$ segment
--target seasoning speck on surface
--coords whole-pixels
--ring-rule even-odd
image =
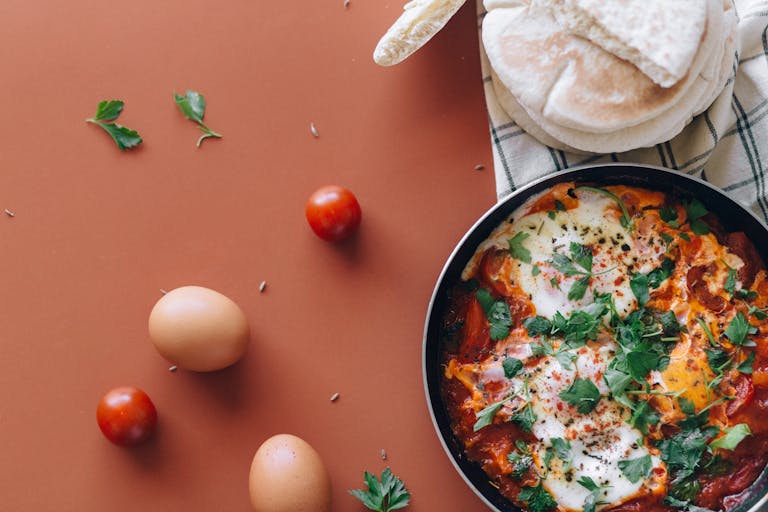
[[[259,286],[259,292],[262,293],[265,291],[267,284],[267,282],[266,281],[262,281]]]
[[[345,9],[349,8],[350,0],[344,0],[344,3],[343,4]]]
[[[337,391],[337,393],[335,393],[330,397],[330,401],[333,402],[337,401],[340,397],[340,395]]]
[[[15,213],[12,211],[6,208],[5,210],[4,208],[4,212],[7,216],[12,218],[15,217]]]
[[[479,171],[486,169],[484,168],[486,167],[482,164],[478,164],[474,166],[474,170]]]
[[[171,372],[176,372],[178,368],[177,367],[176,365],[173,365],[168,368],[168,370]]]
[[[387,460],[387,454],[385,450],[385,449],[382,448],[381,451],[381,459],[383,460]]]
[[[163,295],[167,294],[168,292],[166,290],[161,288],[160,291]]]
[[[319,137],[319,133],[313,121],[310,124],[310,130],[312,134],[315,138],[318,138]]]

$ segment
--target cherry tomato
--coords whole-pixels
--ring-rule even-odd
[[[123,386],[111,390],[103,396],[97,407],[97,421],[100,428],[107,439],[115,444],[122,446],[131,446],[139,444],[150,438],[156,429],[157,413],[154,405],[148,395],[143,391],[133,387]]]
[[[326,186],[318,189],[310,197],[306,206],[306,217],[313,231],[322,239],[334,242],[349,238],[357,229],[361,220],[361,208],[354,194],[347,189],[339,186]]]

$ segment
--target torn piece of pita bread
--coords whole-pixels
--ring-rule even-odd
[[[404,11],[381,39],[374,50],[373,58],[376,63],[383,66],[390,66],[400,63],[420,48],[436,34],[464,4],[465,0],[412,0],[403,6]]]
[[[559,24],[569,32],[587,39],[609,52],[632,63],[661,87],[670,87],[679,81],[688,73],[703,36],[707,19],[707,0],[533,0],[539,2],[551,12]]]

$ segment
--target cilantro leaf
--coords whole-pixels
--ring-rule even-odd
[[[754,299],[758,297],[758,293],[753,290],[740,289],[736,291],[735,296],[742,300],[748,301]]]
[[[750,340],[746,337],[750,334],[757,333],[757,329],[749,324],[748,320],[740,310],[734,317],[724,332],[725,336],[736,346],[751,346]]]
[[[652,461],[650,455],[646,455],[638,458],[622,460],[618,461],[618,466],[626,478],[632,483],[636,483],[642,479],[646,479],[650,475],[652,468]]]
[[[366,485],[369,490],[349,490],[348,492],[360,500],[368,509],[380,512],[388,512],[404,508],[410,503],[411,496],[404,484],[399,478],[392,474],[390,469],[386,467],[381,476],[381,481],[377,480],[376,476],[366,471],[364,476]]]
[[[748,425],[744,423],[741,423],[729,428],[726,428],[726,434],[708,444],[712,448],[717,448],[727,450],[734,450],[745,437],[752,435],[752,433]]]
[[[510,379],[518,375],[523,368],[523,362],[517,358],[507,357],[503,360],[502,365],[504,372],[506,378]]]
[[[651,407],[650,403],[646,401],[641,401],[634,410],[633,414],[628,422],[630,425],[638,429],[644,435],[648,435],[649,431],[648,427],[651,425],[655,425],[659,423],[660,419],[660,415]]]
[[[529,336],[533,336],[546,335],[550,333],[552,329],[552,322],[544,316],[536,316],[534,317],[529,317],[523,321],[523,326],[527,329]]]
[[[94,124],[100,127],[110,135],[115,143],[121,151],[135,147],[142,143],[142,139],[136,131],[115,123],[108,123],[102,121],[113,121],[117,119],[122,111],[124,106],[124,102],[120,100],[105,100],[98,104],[96,113],[93,118],[86,119],[86,122]]]
[[[556,359],[563,368],[567,370],[570,370],[574,361],[575,361],[577,357],[575,354],[565,351],[562,346],[558,351],[554,353]]]
[[[586,271],[591,273],[593,260],[593,254],[590,248],[572,241],[570,244],[570,251],[572,260]]]
[[[575,301],[583,299],[589,286],[590,278],[588,275],[575,281],[571,286],[567,295],[567,298],[572,301]]]
[[[518,496],[518,500],[526,503],[529,511],[532,512],[549,512],[557,507],[557,503],[546,489],[543,488],[542,481],[539,481],[538,485],[534,487],[527,486],[522,488],[522,489]]]
[[[681,330],[681,325],[677,322],[677,317],[674,312],[670,310],[657,315],[657,319],[661,325],[664,335],[672,337],[680,334]]]
[[[553,253],[552,259],[547,261],[551,266],[563,274],[567,276],[585,275],[585,274],[589,273],[578,269],[570,258],[560,253]]]
[[[120,100],[104,100],[98,104],[96,113],[92,119],[98,121],[98,120],[105,121],[113,121],[117,119],[121,113],[124,107],[124,102]]]
[[[705,350],[705,351],[710,368],[717,374],[721,374],[730,363],[731,361],[727,352],[717,348]]]
[[[207,138],[222,138],[222,135],[213,131],[203,122],[206,106],[206,102],[203,95],[195,91],[187,90],[184,97],[175,92],[174,97],[175,102],[184,116],[188,119],[197,123],[199,129],[205,133],[198,139],[196,146],[200,148],[201,142]]]
[[[603,378],[614,397],[620,396],[624,394],[627,388],[633,380],[630,374],[614,368],[608,368],[604,373]]]
[[[518,232],[511,238],[508,241],[510,255],[514,258],[526,263],[531,263],[531,254],[529,250],[522,245],[528,239],[530,235],[524,232]]]
[[[576,378],[569,388],[561,392],[559,396],[562,400],[576,407],[578,412],[582,414],[587,414],[595,408],[600,400],[600,393],[598,389],[591,380],[582,378]]]

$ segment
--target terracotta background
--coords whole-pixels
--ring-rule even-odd
[[[422,330],[428,300],[440,269],[459,237],[494,201],[492,166],[479,66],[474,4],[467,4],[430,45],[403,65],[384,70],[370,59],[377,40],[400,13],[400,2],[353,0],[345,11],[341,0],[255,1],[202,1],[4,0],[0,5],[0,67],[0,208],[15,212],[14,219],[0,213],[0,509],[10,511],[249,511],[247,480],[252,453],[270,434],[295,433],[316,446],[332,475],[336,512],[365,510],[346,490],[361,487],[364,469],[379,472],[388,464],[413,492],[412,512],[484,510],[484,506],[463,483],[441,449],[429,418],[422,388],[420,363]],[[239,365],[217,374],[172,373],[148,341],[146,320],[161,290],[186,284],[207,285],[235,299],[247,313],[254,333],[251,351]],[[119,449],[103,438],[94,420],[97,401],[109,388],[126,384],[142,387],[153,398],[161,417],[157,438],[137,450]],[[355,191],[363,207],[363,225],[355,242],[338,248],[313,236],[304,219],[304,202],[316,187],[335,182]],[[99,128],[84,123],[101,99],[125,99],[121,123],[138,130],[146,141],[139,150],[122,154]],[[199,131],[176,110],[171,93],[189,88],[202,92],[208,100],[207,123],[225,137],[194,148]],[[321,137],[311,137],[309,123],[315,122]],[[265,294],[257,291],[261,280],[269,282]],[[384,447],[390,460],[379,460]]]

